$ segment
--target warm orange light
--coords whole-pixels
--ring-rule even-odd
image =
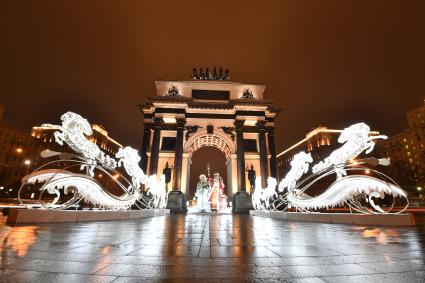
[[[19,147],[19,148],[16,149],[17,154],[18,153],[22,153],[23,149]]]

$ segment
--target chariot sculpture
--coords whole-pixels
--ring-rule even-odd
[[[370,135],[370,127],[364,123],[357,123],[343,130],[337,141],[343,145],[334,151],[325,159],[312,166],[312,174],[302,179],[309,171],[313,159],[310,153],[302,152],[294,155],[290,163],[291,168],[277,186],[276,179],[269,177],[267,188],[261,188],[261,177],[257,177],[255,191],[252,196],[253,205],[256,210],[274,210],[285,211],[292,209],[302,212],[320,212],[339,207],[348,207],[351,212],[370,214],[400,213],[406,210],[409,204],[406,192],[391,178],[379,171],[365,165],[369,164],[385,166],[391,165],[389,159],[384,158],[380,159],[374,158],[359,159],[352,161],[362,153],[370,153],[374,148],[376,139],[384,139],[388,137],[381,135]],[[335,175],[336,179],[320,194],[316,196],[309,195],[309,189],[313,188],[320,181]],[[394,209],[397,201],[399,205],[399,210]],[[385,200],[384,205],[377,204]]]
[[[23,197],[28,191],[37,187],[38,194],[37,198],[38,202],[42,207],[52,209],[67,209],[75,207],[82,201],[96,208],[116,210],[123,210],[131,208],[139,208],[156,209],[165,208],[167,203],[167,194],[165,186],[165,178],[162,174],[158,179],[156,175],[147,176],[139,166],[140,158],[137,150],[130,147],[120,148],[114,158],[108,155],[86,137],[92,134],[91,124],[78,114],[71,112],[67,112],[61,116],[62,125],[43,124],[43,127],[58,130],[54,133],[55,141],[61,145],[67,145],[76,153],[72,154],[50,151],[41,152],[42,157],[60,157],[44,164],[28,175],[23,177],[21,186],[18,193],[19,200],[23,205],[33,205],[33,200],[28,204],[28,200]],[[121,193],[114,194],[107,190],[96,176],[96,172],[104,180]],[[119,172],[117,167],[123,167],[127,176]]]

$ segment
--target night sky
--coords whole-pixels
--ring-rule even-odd
[[[385,134],[395,134],[405,127],[404,112],[422,104],[425,97],[425,1],[322,0],[233,1],[145,1],[67,0],[35,1],[1,0],[0,5],[0,103],[7,109],[3,120],[29,133],[31,126],[45,122],[58,123],[61,113],[70,110],[80,113],[92,122],[104,125],[113,137],[125,145],[141,146],[142,116],[137,107],[137,103],[144,102],[147,97],[155,94],[154,79],[189,80],[192,67],[209,66],[222,66],[230,69],[232,81],[267,84],[265,98],[273,100],[282,110],[278,119],[277,142],[278,151],[300,139],[313,127],[323,125],[334,128],[344,127],[353,122],[364,121]]]

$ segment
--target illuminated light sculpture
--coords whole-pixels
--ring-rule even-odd
[[[46,128],[56,129],[59,130],[54,133],[55,141],[62,146],[64,142],[72,149],[83,156],[86,160],[87,164],[82,166],[82,170],[86,165],[92,178],[94,175],[93,171],[97,161],[104,166],[114,169],[116,166],[116,161],[112,158],[104,153],[96,144],[88,140],[86,136],[93,134],[90,123],[80,115],[72,112],[67,112],[61,116],[62,125],[43,124],[42,126]]]
[[[260,176],[256,178],[255,183],[255,189],[253,194],[252,195],[252,199],[253,207],[256,209],[269,209],[270,207],[270,201],[273,197],[277,196],[276,185],[277,185],[277,181],[276,179],[272,177],[268,177],[267,182],[267,187],[263,189],[261,185],[262,183],[261,176]]]
[[[312,167],[312,172],[315,173],[321,170],[334,166],[337,177],[341,178],[346,175],[346,172],[340,165],[345,163],[350,160],[355,158],[364,151],[367,154],[373,151],[375,144],[373,140],[378,139],[387,139],[387,136],[383,135],[375,136],[370,136],[370,127],[364,123],[358,123],[346,128],[345,128],[338,139],[339,143],[344,144],[340,148],[331,153],[329,157]]]
[[[278,189],[280,195],[276,195],[276,180],[269,177],[267,189],[263,189],[256,179],[256,187],[253,197],[254,209],[285,210],[291,207],[303,212],[340,207],[347,205],[351,211],[369,214],[401,213],[407,209],[409,203],[406,192],[399,187],[392,179],[380,172],[361,165],[367,163],[386,166],[390,165],[389,160],[372,158],[357,160],[354,165],[348,162],[363,152],[370,153],[374,147],[374,139],[385,139],[387,136],[369,136],[370,129],[365,123],[358,123],[344,130],[337,141],[344,144],[333,152],[325,160],[321,161],[312,168],[313,174],[299,181],[309,170],[309,166],[313,161],[311,155],[304,152],[296,154],[290,164],[291,168],[279,184]],[[325,190],[318,196],[309,196],[307,190],[324,178],[333,174],[337,174],[337,179]],[[406,204],[398,211],[392,212],[397,197]],[[375,200],[392,198],[390,206],[381,207]],[[358,171],[362,171],[367,175],[359,175]],[[350,175],[346,172],[356,172],[357,174]],[[370,176],[372,172],[376,177]],[[275,186],[273,190],[269,187]]]
[[[102,209],[122,210],[132,207],[154,209],[167,207],[167,194],[165,184],[165,176],[161,175],[158,181],[157,175],[147,176],[139,166],[140,157],[135,149],[128,147],[121,148],[116,155],[118,162],[113,158],[107,155],[94,143],[85,137],[92,134],[91,126],[87,120],[72,111],[61,115],[62,126],[46,124],[42,126],[59,130],[54,133],[56,142],[62,145],[65,143],[78,154],[77,155],[67,154],[51,151],[42,151],[41,156],[46,158],[59,155],[60,160],[50,161],[43,165],[30,174],[24,177],[18,195],[20,202],[24,205],[24,201],[21,195],[27,187],[42,184],[38,200],[44,208],[59,209],[66,209],[77,204],[83,200],[89,204]],[[103,188],[99,181],[95,179],[95,169],[101,172],[101,176],[109,177],[113,184],[122,191],[122,195],[114,195]],[[131,178],[131,183],[114,168],[123,166],[127,173]],[[52,166],[64,165],[62,169],[51,169]],[[54,198],[42,198],[45,192]],[[140,188],[143,183],[146,193],[141,192]],[[75,173],[79,170],[86,174]]]

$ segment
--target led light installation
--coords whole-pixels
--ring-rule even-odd
[[[312,167],[312,174],[301,180],[304,175],[308,173],[310,165],[313,161],[310,153],[301,152],[295,155],[290,163],[291,168],[276,188],[276,179],[268,177],[268,186],[265,190],[261,186],[261,181],[256,180],[256,186],[252,198],[255,209],[279,210],[284,211],[290,208],[294,208],[299,211],[311,211],[324,210],[339,207],[348,206],[351,212],[370,214],[400,213],[406,210],[408,203],[407,194],[391,178],[380,172],[365,166],[367,163],[377,165],[388,166],[390,163],[388,159],[369,158],[350,163],[352,159],[364,152],[369,154],[373,149],[375,144],[374,139],[385,139],[387,136],[370,136],[370,128],[364,123],[358,123],[344,129],[337,141],[343,145],[334,151],[329,156]],[[334,182],[318,196],[310,196],[307,191],[327,176],[332,176],[335,173],[337,177]],[[403,203],[402,208],[392,213],[397,198]],[[376,200],[390,199],[385,207],[379,205]],[[347,172],[354,173],[351,175]]]
[[[45,157],[59,156],[59,160],[50,161],[38,168],[30,174],[24,177],[18,195],[20,201],[23,205],[25,190],[31,190],[31,187],[40,184],[38,201],[43,207],[55,209],[66,209],[77,204],[83,200],[87,203],[99,208],[118,210],[127,209],[131,207],[156,209],[166,207],[167,201],[167,195],[165,185],[165,176],[161,175],[158,181],[157,175],[147,176],[139,166],[140,157],[135,149],[128,146],[120,149],[116,155],[117,161],[103,152],[96,144],[87,139],[87,136],[92,134],[90,123],[78,114],[71,112],[61,115],[62,125],[43,124],[44,127],[59,130],[54,133],[56,142],[62,145],[66,144],[77,153],[76,155],[50,151],[41,153]],[[115,195],[106,190],[95,176],[95,170],[116,188],[121,191],[121,195]],[[126,172],[131,178],[131,182],[117,170],[117,166],[123,166]],[[144,184],[145,192],[139,188]],[[62,165],[61,169],[51,167]]]

